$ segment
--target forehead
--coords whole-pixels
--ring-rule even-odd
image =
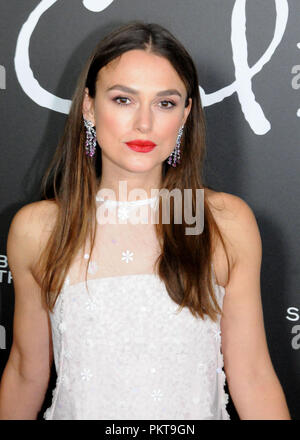
[[[177,72],[169,61],[164,57],[142,50],[132,50],[126,52],[106,65],[98,71],[97,82],[97,88],[106,88],[115,83],[121,83],[139,89],[157,90],[173,86],[179,88],[184,94],[185,90],[185,86]]]

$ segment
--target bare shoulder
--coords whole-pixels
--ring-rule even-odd
[[[55,201],[49,200],[43,200],[41,201],[33,202],[23,206],[15,213],[10,224],[8,239],[8,246],[10,245],[10,241],[16,245],[22,241],[23,245],[27,247],[28,267],[33,268],[38,258],[39,253],[43,247],[45,242],[53,227],[58,211],[58,207]]]
[[[261,238],[255,215],[252,209],[247,202],[238,196],[229,193],[221,192],[217,192],[210,189],[205,189],[206,196],[213,216],[219,228],[229,253],[230,269],[245,255],[249,249],[257,253],[258,259],[261,253]],[[228,282],[228,272],[226,256],[219,238],[214,238],[215,250],[213,258],[213,262],[218,281],[220,280],[219,284],[225,286]]]
[[[43,200],[41,201],[33,202],[23,206],[16,212],[11,222],[10,228],[13,228],[16,233],[35,237],[41,233],[47,232],[53,225],[58,211],[58,207],[55,201],[49,200]]]
[[[243,199],[238,196],[228,193],[223,192],[219,192],[209,189],[205,189],[206,196],[214,215],[217,216],[218,220],[223,219],[223,221],[236,221],[239,214],[251,216],[253,212],[251,208]]]

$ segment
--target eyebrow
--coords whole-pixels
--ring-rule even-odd
[[[137,95],[140,93],[136,90],[120,84],[116,84],[106,89],[106,91],[110,91],[116,89],[129,93]],[[168,90],[159,91],[156,95],[156,96],[175,95],[182,97],[181,93],[176,89],[166,89]]]

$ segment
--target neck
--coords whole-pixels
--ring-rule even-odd
[[[150,176],[146,176],[141,174],[133,173],[130,176],[128,173],[113,179],[105,175],[105,174],[101,176],[101,181],[97,192],[100,196],[109,198],[109,199],[113,198],[116,200],[123,201],[137,199],[147,199],[155,197],[156,193],[161,187],[162,180],[160,175],[155,178],[150,179]]]

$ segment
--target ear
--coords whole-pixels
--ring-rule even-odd
[[[88,88],[85,88],[83,103],[82,110],[83,117],[87,120],[91,121],[93,125],[94,127],[95,125],[95,120],[94,103],[94,99],[89,96],[89,92]]]
[[[182,124],[185,124],[186,121],[190,112],[192,105],[192,98],[189,98],[189,102],[188,106],[184,108],[184,115]]]

